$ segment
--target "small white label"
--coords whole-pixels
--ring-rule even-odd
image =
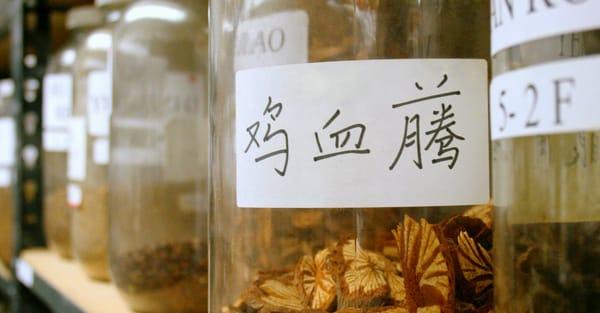
[[[52,152],[66,152],[68,149],[68,126],[63,130],[50,130],[46,129],[43,134],[43,138],[44,150]]]
[[[15,270],[17,279],[24,285],[29,288],[33,287],[34,283],[34,272],[30,265],[25,261],[21,259],[17,259],[15,263]]]
[[[111,77],[109,71],[93,71],[88,75],[87,96],[87,117],[90,136],[108,136],[110,133],[110,118],[112,111]]]
[[[5,187],[9,187],[12,181],[12,179],[11,170],[7,168],[0,168],[0,187],[7,188]]]
[[[16,134],[15,123],[13,118],[7,117],[0,117],[0,166],[13,166],[15,162],[16,144]]]
[[[492,55],[504,49],[534,40],[568,33],[579,32],[600,28],[600,1],[594,0],[512,0],[491,0]]]
[[[77,208],[81,205],[83,193],[82,192],[81,185],[71,183],[67,185],[67,201],[69,206],[73,208]]]
[[[93,147],[93,159],[95,164],[102,165],[107,165],[109,161],[110,156],[109,153],[109,139],[105,138],[101,138],[94,140]]]
[[[84,180],[86,175],[86,136],[85,119],[82,117],[71,117],[69,124],[69,145],[67,163],[67,175],[69,179],[80,181]]]
[[[489,198],[487,64],[482,60],[450,59],[406,59],[333,62],[278,66],[237,72],[236,81],[236,104],[237,202],[239,207],[353,207],[432,206],[485,203]]]
[[[68,120],[71,115],[73,94],[72,93],[72,75],[65,73],[61,74],[49,74],[44,77],[43,102],[43,118],[44,128],[57,130],[62,130],[67,128]]]
[[[259,18],[247,20],[240,23],[237,30],[235,66],[236,70],[274,65],[297,63],[305,63],[308,59],[308,30],[309,22],[308,15],[303,11],[293,11],[291,12],[279,13]]]
[[[491,132],[493,140],[515,137],[535,135],[573,132],[600,129],[600,106],[598,102],[600,91],[598,84],[598,74],[600,70],[600,56],[590,56],[533,66],[503,74],[493,79],[490,91]]]

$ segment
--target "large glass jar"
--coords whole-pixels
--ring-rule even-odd
[[[514,6],[514,20],[508,15],[504,3],[497,3],[492,21],[494,46],[492,87],[490,91],[492,124],[495,221],[496,232],[494,236],[496,275],[496,312],[596,312],[600,306],[600,271],[596,265],[600,255],[600,110],[597,101],[599,95],[597,74],[600,69],[600,34],[597,15],[599,3],[587,2],[579,6],[571,1],[555,8],[539,5],[531,13],[525,3]],[[554,24],[552,30],[531,28],[529,32],[520,32],[530,25]]]
[[[489,1],[300,0],[232,1],[211,2],[211,153],[210,312],[487,312],[492,308],[491,223],[489,200],[487,85],[487,60],[489,45]]]
[[[44,197],[44,223],[46,238],[50,248],[55,251],[61,256],[67,258],[71,258],[71,211],[67,202],[67,160],[68,138],[68,123],[73,105],[73,85],[72,68],[76,58],[76,49],[91,30],[102,23],[102,15],[98,9],[92,6],[82,6],[70,10],[67,15],[67,28],[71,33],[69,41],[51,57],[44,79],[44,92],[43,117],[44,129],[43,133]]]
[[[104,21],[102,26],[89,33],[82,44],[77,50],[77,57],[74,67],[74,104],[70,126],[70,137],[68,157],[68,180],[67,194],[69,205],[73,208],[71,236],[74,255],[90,278],[101,280],[109,280],[108,257],[108,234],[107,181],[109,154],[110,116],[112,109],[112,35],[115,26],[122,16],[123,11],[129,1],[125,0],[97,0],[96,4],[103,13]]]
[[[208,216],[208,122],[207,92],[208,52],[208,1],[190,0],[183,1],[145,0],[134,3],[126,10],[114,36],[115,47],[114,62],[114,108],[111,124],[111,159],[109,168],[110,244],[110,264],[113,281],[133,310],[144,312],[206,312],[208,292],[207,220]]]
[[[7,266],[11,266],[13,251],[13,226],[14,198],[13,191],[15,179],[14,167],[15,163],[16,147],[16,125],[14,121],[13,95],[14,89],[14,85],[11,79],[0,80],[0,262],[2,262]]]

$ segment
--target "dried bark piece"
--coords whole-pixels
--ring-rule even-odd
[[[261,277],[255,281],[248,291],[244,294],[243,298],[250,311],[258,311],[262,313],[274,312],[281,313],[305,312],[310,310],[302,301],[302,296],[299,291],[293,283],[293,275],[289,273],[272,278],[274,273],[262,273]]]
[[[491,201],[485,205],[475,206],[468,210],[463,213],[463,216],[468,217],[477,218],[481,220],[488,228],[493,229],[493,206]]]
[[[316,254],[314,258],[310,256],[304,256],[298,264],[296,269],[295,280],[299,285],[299,289],[304,298],[305,302],[311,309],[318,310],[324,310],[328,311],[332,306],[336,297],[337,288],[332,270],[331,271],[332,264],[331,263],[332,251],[329,249],[323,249]]]
[[[406,307],[413,313],[421,309],[421,312],[434,312],[439,309],[439,312],[454,312],[454,274],[452,262],[447,244],[435,226],[422,219],[418,222],[406,215],[404,220],[393,233],[396,239],[402,262],[403,275],[406,289]]]
[[[390,262],[383,255],[367,250],[363,250],[355,240],[348,240],[339,244],[336,250],[336,257],[342,260],[337,263],[342,267],[338,275],[339,284],[338,293],[338,308],[341,309],[348,307],[361,308],[365,309],[371,307],[379,306],[383,304],[390,290],[387,279]]]
[[[493,285],[493,271],[492,258],[489,252],[471,238],[467,233],[463,231],[459,234],[458,241],[458,261],[463,275],[468,282],[474,285],[475,291],[478,296],[486,292],[490,291]]]

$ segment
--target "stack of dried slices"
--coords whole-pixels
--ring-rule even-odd
[[[425,219],[416,220],[407,215],[393,231],[392,246],[385,247],[381,252],[364,249],[353,239],[343,239],[334,246],[321,250],[314,255],[301,257],[294,270],[259,273],[258,277],[242,296],[240,301],[233,306],[225,308],[223,312],[259,312],[263,313],[320,312],[378,312],[401,313],[487,313],[493,311],[492,227],[491,206],[473,207],[462,215],[453,216],[437,224],[431,224]]]

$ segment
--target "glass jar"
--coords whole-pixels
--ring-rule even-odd
[[[553,10],[540,6],[533,17],[537,25],[555,23],[553,33],[548,34],[542,29],[532,29],[526,38],[518,31],[531,21],[526,7],[515,7],[515,14],[523,18],[513,21],[507,18],[502,24],[500,14],[507,11],[500,2],[492,19],[493,30],[492,34],[499,47],[493,51],[491,99],[495,219],[494,251],[496,275],[496,312],[593,312],[600,306],[600,286],[597,282],[600,272],[595,264],[600,258],[600,122],[597,101],[598,90],[596,74],[600,68],[600,35],[595,16],[588,26],[585,18],[600,8],[596,2],[592,8],[567,4]],[[573,20],[578,22],[577,29],[571,29]],[[513,43],[500,45],[508,39]]]
[[[457,310],[487,312],[492,308],[491,225],[489,190],[487,89],[487,60],[489,45],[489,1],[352,1],[241,0],[211,2],[211,176],[210,312],[453,312]]]
[[[208,130],[207,83],[208,61],[207,1],[190,0],[186,1],[145,0],[134,3],[126,10],[114,36],[115,47],[114,62],[114,109],[111,122],[111,154],[109,168],[110,245],[110,264],[113,281],[133,310],[144,312],[206,312],[208,291],[207,221],[208,211]]]
[[[13,248],[13,227],[14,197],[13,193],[15,177],[16,133],[16,126],[14,120],[13,96],[14,90],[14,85],[11,79],[0,80],[0,262],[3,262],[6,266],[10,266],[12,262]]]
[[[112,34],[115,26],[121,18],[124,9],[129,1],[125,0],[97,0],[96,4],[102,12],[104,19],[104,24],[87,35],[77,50],[77,57],[74,67],[74,104],[70,126],[70,138],[68,156],[68,177],[67,196],[70,207],[75,208],[72,214],[71,235],[74,256],[81,265],[88,276],[98,280],[109,280],[108,257],[108,234],[107,181],[109,154],[110,116],[112,109]]]
[[[82,6],[70,10],[67,14],[67,28],[71,33],[69,41],[51,57],[44,79],[43,110],[43,118],[44,128],[43,132],[44,186],[45,190],[44,199],[44,223],[46,238],[50,248],[66,259],[71,257],[71,211],[67,202],[67,160],[68,138],[68,123],[73,105],[73,87],[72,68],[76,58],[76,49],[91,30],[102,23],[102,15],[94,6]]]

